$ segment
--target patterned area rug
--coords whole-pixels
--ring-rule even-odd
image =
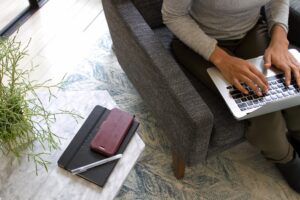
[[[169,150],[169,145],[162,130],[158,127],[156,122],[150,113],[150,108],[143,101],[128,79],[126,75],[119,65],[112,49],[112,44],[105,20],[102,25],[101,34],[90,51],[89,56],[76,66],[73,71],[68,74],[64,86],[64,90],[107,90],[122,110],[135,114],[141,123],[139,130],[139,134],[145,143],[146,147],[138,162],[127,178],[121,190],[118,195],[117,199],[208,199],[216,200],[233,199],[239,199],[243,200],[248,199],[299,199],[300,197],[288,187],[272,164],[268,163],[255,149],[245,142],[214,157],[209,158],[207,162],[199,165],[187,168],[184,179],[178,180],[174,177],[171,167],[171,154]]]

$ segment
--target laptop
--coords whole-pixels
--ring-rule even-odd
[[[208,68],[207,71],[232,113],[237,120],[241,120],[254,117],[273,112],[295,106],[300,105],[300,89],[297,85],[295,79],[292,78],[290,86],[288,87],[285,86],[285,81],[284,74],[280,71],[274,68],[266,69],[264,67],[264,62],[263,55],[255,58],[247,60],[251,63],[260,71],[265,75],[268,81],[269,85],[269,91],[261,97],[257,96],[246,84],[242,83],[242,84],[250,93],[246,95],[242,93],[229,83],[225,79],[217,68],[215,67]],[[300,62],[300,53],[295,49],[289,49],[290,53]]]

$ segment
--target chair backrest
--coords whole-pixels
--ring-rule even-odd
[[[152,29],[155,28],[159,27],[163,25],[162,18],[161,9],[163,0],[131,0],[137,9],[141,14],[144,18],[145,20]]]

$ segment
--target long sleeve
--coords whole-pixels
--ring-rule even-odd
[[[265,7],[267,22],[268,20],[268,25],[269,33],[270,33],[272,28],[275,24],[279,24],[280,25],[288,32],[288,25],[289,7],[289,0],[271,0]]]
[[[214,38],[209,37],[201,28],[195,20],[191,17],[189,13],[189,9],[191,4],[191,0],[163,0],[162,12],[163,20],[167,27],[182,41],[196,52],[208,60],[210,56],[214,50],[216,46],[217,42]]]

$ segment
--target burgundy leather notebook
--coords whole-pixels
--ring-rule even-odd
[[[132,123],[134,118],[133,115],[116,108],[115,108],[110,111],[110,112],[105,120],[101,125],[96,135],[91,142],[91,148],[95,151],[107,156],[111,156],[115,154],[124,138],[128,132],[129,129]]]
[[[58,161],[58,165],[63,168],[69,171],[88,164],[107,158],[107,156],[94,151],[90,147],[90,145],[92,140],[98,132],[101,125],[107,118],[111,111],[105,108],[100,106],[96,106],[90,114],[79,130],[63,153]],[[118,161],[117,160],[93,168],[81,173],[77,174],[79,176],[100,186],[103,187],[109,176],[113,170]],[[134,119],[127,133],[122,140],[120,145],[115,154],[120,154],[124,152],[128,144],[135,133],[139,125],[140,124],[136,121]]]

